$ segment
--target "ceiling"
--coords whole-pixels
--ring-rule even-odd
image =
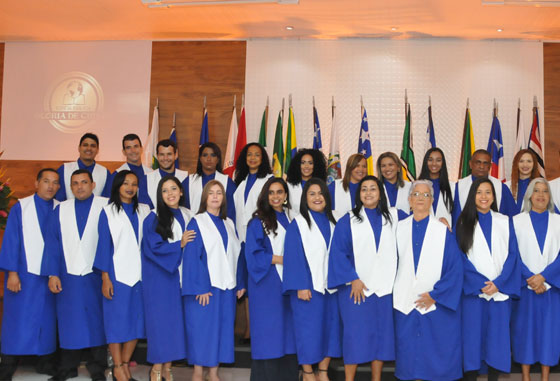
[[[475,40],[492,39],[510,39],[560,41],[560,7],[482,5],[481,0],[300,0],[298,5],[276,4],[209,5],[168,8],[149,8],[138,0],[1,0],[0,5],[0,41],[53,41],[110,40],[222,40],[265,38],[335,39],[350,38],[383,38],[400,39],[423,38],[454,38]],[[286,30],[286,26],[294,26],[293,30]]]

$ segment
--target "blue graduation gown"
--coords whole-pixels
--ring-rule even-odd
[[[27,264],[22,231],[22,213],[21,204],[18,202],[11,208],[3,238],[2,247],[0,254],[0,270],[5,271],[1,349],[2,354],[11,355],[44,355],[54,352],[56,348],[56,323],[55,298],[48,288],[48,277],[32,274],[27,271]],[[48,218],[53,212],[53,201],[45,201],[35,194],[34,198],[39,224],[43,238],[46,236]],[[21,291],[14,293],[7,289],[6,285],[9,271],[17,272],[21,282]]]
[[[126,163],[130,169],[138,178],[138,181],[139,187],[141,182],[145,181],[145,177],[144,168],[142,165],[135,165],[130,163]],[[112,185],[115,177],[118,172],[119,171],[114,171],[108,179],[107,181],[108,183],[106,186],[109,195],[106,197],[110,197],[110,193],[112,189]],[[145,203],[146,203],[144,199],[138,202]]]
[[[518,182],[517,197],[514,201],[514,208],[513,215],[517,215],[517,214],[521,213],[521,209],[523,204],[523,200],[529,183],[530,183],[531,179],[527,178],[528,179],[519,179]]]
[[[72,275],[67,272],[63,249],[59,213],[61,208],[57,206],[49,221],[48,232],[45,244],[45,253],[43,259],[42,274],[60,277],[62,291],[56,295],[56,307],[60,347],[64,349],[80,349],[98,346],[106,344],[103,322],[101,289],[102,283],[100,274],[95,271],[83,276]],[[93,195],[84,201],[75,200],[75,211],[79,235],[82,237],[89,214],[93,199]]]
[[[301,236],[297,223],[294,219],[289,225],[286,233],[284,253],[283,276],[283,291],[290,295],[295,330],[296,346],[299,364],[314,364],[320,362],[326,357],[338,357],[342,356],[341,339],[341,324],[338,305],[338,297],[336,293],[331,294],[326,291],[323,295],[313,289],[311,273],[306,259]],[[324,232],[330,233],[326,214],[321,214],[310,211],[322,232],[322,236],[316,239],[324,239],[328,242],[330,238]],[[312,296],[310,301],[304,301],[297,298],[297,290],[311,290]]]
[[[68,199],[66,192],[65,181],[64,164],[57,169],[57,173],[59,174],[59,179],[60,187],[55,196],[55,199],[59,201],[64,201]],[[106,181],[101,196],[106,197],[110,197],[111,187],[112,182],[111,179],[111,173],[106,169]],[[79,158],[77,161],[79,169],[87,169],[92,174],[95,166],[95,162],[89,166],[85,165]]]
[[[103,315],[105,332],[106,338],[108,343],[121,343],[145,337],[144,307],[142,295],[142,281],[138,282],[132,287],[129,286],[116,280],[113,260],[114,250],[113,242],[110,229],[109,230],[107,215],[103,209],[100,216],[98,225],[99,239],[94,264],[94,268],[102,272],[107,272],[113,285],[114,294],[111,301],[103,296]],[[122,207],[132,224],[137,240],[139,227],[137,214],[133,210],[133,204],[122,203]]]
[[[520,288],[520,271],[518,261],[519,253],[514,228],[510,220],[509,252],[501,273],[493,282],[501,293],[510,296],[507,300],[498,302],[493,300],[488,301],[478,296],[489,279],[477,271],[472,263],[465,254],[462,255],[464,270],[462,306],[463,366],[465,371],[481,370],[484,374],[488,365],[503,372],[510,373],[511,363],[511,356],[510,323],[512,299],[518,299]],[[491,248],[492,215],[488,212],[485,216],[479,212],[479,222],[489,246]]]
[[[155,230],[157,223],[157,215],[153,212],[145,218],[143,225],[142,254],[142,285],[144,304],[146,335],[148,343],[147,361],[151,363],[163,363],[186,358],[185,338],[183,312],[181,296],[179,267],[182,259],[181,240],[171,243],[162,238]],[[185,222],[179,209],[172,209],[175,218],[180,225],[183,232],[185,228]]]
[[[193,218],[189,223],[187,229],[196,231],[196,238],[187,244],[184,251],[183,258],[184,262],[182,292],[184,305],[185,323],[187,338],[187,357],[190,364],[209,367],[214,367],[222,363],[234,363],[234,328],[236,305],[235,290],[221,290],[211,285],[207,262],[207,255],[201,233],[196,220]],[[227,233],[224,222],[221,218],[208,213],[220,233],[222,242],[227,251]],[[210,292],[209,305],[203,306],[196,299],[196,295],[204,294]]]
[[[335,205],[335,196],[336,188],[335,183],[334,181],[329,184],[328,183],[328,188],[331,198],[331,210],[335,210],[336,206]],[[355,183],[349,182],[349,191],[351,199],[352,209],[355,205],[355,199],[356,191],[358,188],[358,184],[360,183]]]
[[[463,268],[459,250],[455,238],[451,233],[447,232],[440,280],[436,282],[430,295],[436,302],[436,310],[423,315],[415,309],[405,316],[401,311],[394,310],[394,315],[396,339],[396,366],[395,375],[398,379],[407,380],[414,379],[447,381],[462,378],[461,353],[461,326],[460,303],[463,275]],[[414,244],[415,260],[415,266],[418,262],[419,250],[424,240],[425,227],[418,227],[413,221],[413,242],[417,238],[420,244],[417,248]]]
[[[245,251],[249,276],[248,280],[250,329],[251,329],[251,355],[253,359],[259,360],[279,358],[287,354],[296,354],[293,320],[289,296],[282,293],[282,282],[275,265],[271,264],[273,253],[270,241],[264,230],[261,220],[257,218],[253,218],[248,225]],[[287,229],[289,222],[284,212],[280,213],[276,212],[278,224]]]
[[[355,268],[355,264],[352,240],[364,238],[353,237],[350,224],[350,214],[346,214],[336,224],[330,250],[329,261],[328,284],[330,288],[338,288],[338,301],[343,330],[343,356],[345,364],[357,364],[379,360],[387,361],[395,359],[395,350],[392,293],[379,298],[376,294],[369,295],[362,304],[354,304],[354,299],[350,298],[351,286],[345,284],[359,278]],[[369,223],[372,227],[378,248],[381,235],[382,225],[382,216],[377,209],[364,208],[368,219],[361,223]]]
[[[544,365],[551,366],[558,364],[560,355],[560,329],[559,325],[560,307],[560,255],[540,273],[551,287],[548,291],[539,295],[527,288],[526,280],[534,275],[520,259],[521,275],[521,289],[519,301],[513,304],[511,329],[513,356],[514,361],[523,364],[533,364],[538,362]],[[543,248],[548,228],[548,211],[541,214],[531,211],[531,220],[541,251]]]
[[[235,184],[229,176],[227,179],[226,197],[227,207],[227,216],[233,221],[235,221],[235,206],[233,196],[235,192],[236,188]],[[190,199],[190,191],[189,181],[187,180],[184,184],[184,190],[186,207],[191,210]],[[203,173],[202,178],[202,184],[203,188],[210,180],[215,180],[215,173],[207,175]],[[193,213],[198,213],[198,210],[192,210]]]
[[[146,178],[145,174],[143,178],[139,183],[138,194],[138,199],[140,203],[144,203],[149,205],[150,209],[155,209],[156,206],[153,204],[151,199],[148,193],[148,187]],[[172,173],[168,173],[159,168],[156,170],[159,171],[162,178],[169,175],[175,175],[175,171]],[[181,183],[184,191],[188,186],[188,175]],[[185,197],[185,202],[181,206],[187,207],[188,197]],[[197,211],[192,211],[195,213]]]

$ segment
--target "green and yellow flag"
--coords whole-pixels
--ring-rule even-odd
[[[471,175],[471,170],[469,165],[472,155],[476,149],[475,150],[475,145],[471,119],[469,106],[467,104],[465,119],[461,150],[459,172],[458,179]]]
[[[264,147],[266,147],[267,146],[266,141],[267,135],[267,131],[268,111],[268,103],[263,113],[261,123],[260,131],[259,136],[258,143]]]
[[[286,145],[284,163],[284,171],[286,174],[288,170],[291,163],[291,159],[294,157],[297,152],[297,147],[294,118],[293,111],[291,105],[289,108],[289,117],[287,131]]]
[[[283,117],[282,119],[283,110],[280,110],[278,116],[275,134],[273,154],[273,173],[275,177],[282,177],[283,173],[284,153],[283,139],[282,135],[283,131]]]

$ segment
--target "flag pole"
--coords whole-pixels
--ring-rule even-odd
[[[467,108],[468,110],[470,107],[469,102],[470,104],[470,101],[468,97],[467,98],[467,106],[466,104]]]
[[[242,95],[242,110],[244,108],[244,104],[245,100],[244,93]]]
[[[175,128],[176,126],[176,112],[173,113],[173,118],[172,127]]]
[[[292,95],[290,92],[289,97],[289,108],[292,108]]]
[[[312,98],[313,108],[315,108],[315,98],[313,95]]]
[[[206,110],[207,101],[206,103],[206,96],[204,96],[203,101],[203,106]]]
[[[431,107],[432,106],[431,97],[430,95],[429,97],[429,107]]]
[[[269,96],[267,96],[267,100],[266,105],[267,109],[269,106]]]
[[[234,109],[236,106],[236,94],[234,94],[233,107]]]

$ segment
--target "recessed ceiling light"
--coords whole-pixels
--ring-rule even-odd
[[[391,27],[391,30],[394,31],[398,30],[398,28],[396,27]]]
[[[290,31],[294,29],[294,27],[292,26],[286,26],[285,28],[286,30],[290,30]]]
[[[498,31],[496,32],[501,32],[504,30],[500,28],[496,30]]]

